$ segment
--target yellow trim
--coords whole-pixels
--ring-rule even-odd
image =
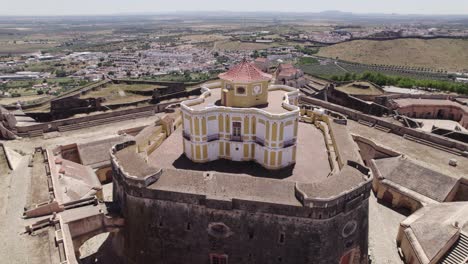
[[[264,153],[264,164],[267,165],[268,161],[268,152],[265,148]]]
[[[294,123],[292,122],[294,121],[290,120],[286,122],[285,125],[286,126],[291,125]]]
[[[224,142],[219,142],[219,156],[224,156]]]
[[[195,132],[194,134],[198,136],[200,135],[200,128],[199,119],[200,118],[196,117],[194,119]]]
[[[230,121],[230,117],[228,114],[226,117],[226,123],[225,121],[226,127],[226,133],[228,133],[229,135],[230,131],[230,125],[231,127]]]
[[[208,119],[208,121],[216,120],[217,119],[216,116],[209,116]]]
[[[247,115],[244,119],[244,135],[245,135],[249,134],[249,121],[250,119]]]
[[[265,124],[265,120],[261,119],[259,119],[258,122],[262,124]]]
[[[249,146],[248,144],[244,144],[244,158],[249,158]]]
[[[255,144],[251,144],[251,157],[254,158],[255,158]]]
[[[281,166],[282,164],[282,157],[283,151],[279,151],[278,154],[278,166]]]
[[[195,145],[191,144],[191,158],[194,159],[194,146]]]
[[[196,153],[195,158],[196,160],[200,160],[201,158],[201,152],[200,145],[196,145],[195,148]]]
[[[202,119],[202,135],[205,136],[207,135],[207,126],[206,119],[204,116]]]
[[[207,145],[203,145],[203,159],[208,159],[208,152]]]
[[[270,166],[275,166],[276,158],[276,152],[272,151],[270,154]]]
[[[242,118],[240,117],[232,117],[232,121],[242,121]]]
[[[282,122],[280,126],[280,132],[279,130],[280,134],[279,137],[279,141],[283,141],[284,137],[284,123]]]
[[[277,129],[278,126],[276,122],[275,121],[272,125],[272,141],[277,141],[277,131],[278,127]]]
[[[219,131],[220,133],[224,132],[224,116],[221,114],[220,113],[218,120]]]

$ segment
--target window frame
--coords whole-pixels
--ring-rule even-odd
[[[228,264],[228,256],[227,254],[223,254],[211,253],[210,256],[210,264]]]
[[[234,91],[235,89],[235,95],[238,96],[246,96],[248,95],[248,91],[246,90],[248,90],[246,85],[236,85]],[[244,89],[244,93],[238,93],[238,89],[240,88],[243,88]]]
[[[234,136],[242,137],[242,122],[238,121],[233,121],[232,124],[232,131],[231,135]],[[237,131],[238,133],[238,134],[236,133]],[[234,125],[237,124],[239,125]]]

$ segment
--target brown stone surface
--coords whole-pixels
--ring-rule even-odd
[[[94,168],[101,166],[104,164],[110,164],[110,156],[109,151],[113,145],[129,140],[126,136],[118,136],[117,137],[113,137],[100,140],[94,141],[78,144],[78,153],[79,151],[81,161],[83,165],[88,165]]]
[[[391,157],[393,158],[380,159],[375,161],[378,169],[383,177],[397,184],[412,190],[416,192],[439,202],[444,202],[457,183],[457,179],[451,177],[420,165],[409,159],[400,157]]]
[[[452,237],[459,231],[468,232],[468,203],[464,202],[457,202],[455,203],[431,204],[422,209],[417,213],[419,217],[409,224],[409,228],[413,230],[418,242],[421,246],[424,252],[431,261],[445,246]],[[459,227],[454,226],[456,221]],[[404,221],[406,222],[411,219],[411,217]]]
[[[352,134],[355,134],[366,138],[386,148],[388,148],[404,154],[412,159],[424,162],[425,166],[431,169],[453,177],[457,179],[461,177],[468,178],[468,159],[448,152],[430,147],[413,141],[407,140],[402,137],[392,133],[388,133],[366,126],[360,124],[352,120],[348,120],[348,128]],[[453,167],[448,164],[450,159],[456,159],[458,162],[458,166]]]
[[[123,170],[131,176],[142,177],[142,178],[157,173],[159,169],[149,164],[140,156],[136,153],[134,149],[126,148],[115,153],[117,160],[121,166]]]
[[[290,182],[286,183],[280,180],[269,179],[214,172],[207,172],[184,170],[178,170],[166,169],[157,182],[150,186],[151,189],[163,190],[168,191],[205,195],[208,197],[215,197],[219,199],[241,199],[246,200],[298,206],[302,206],[294,194],[294,182]]]

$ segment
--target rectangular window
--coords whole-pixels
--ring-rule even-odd
[[[210,264],[228,264],[228,256],[224,254],[210,254]]]
[[[241,135],[241,122],[233,122],[233,131],[232,135],[236,137],[240,137]]]

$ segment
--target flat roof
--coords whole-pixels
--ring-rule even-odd
[[[422,166],[414,161],[409,159],[398,156],[399,157],[394,157],[375,160],[378,169],[383,177],[393,182],[439,202],[444,202],[447,197],[456,185],[458,180],[446,175]]]
[[[464,105],[461,104],[454,101],[443,99],[432,99],[410,98],[401,98],[399,99],[395,99],[393,100],[397,103],[399,107],[418,106],[447,106],[458,107],[463,109],[468,112],[468,106]]]
[[[464,157],[460,156],[422,144],[409,140],[407,140],[400,136],[392,133],[387,133],[368,126],[362,125],[357,122],[352,120],[348,120],[348,128],[351,133],[367,138],[375,143],[387,148],[406,155],[414,160],[424,162],[425,166],[435,171],[448,175],[457,179],[461,177],[468,178],[468,159]],[[449,159],[456,159],[459,164],[455,167],[449,165]]]
[[[168,138],[164,141],[162,145],[153,152],[148,158],[148,162],[151,166],[166,169],[177,169],[197,171],[214,171],[222,173],[227,173],[246,176],[251,176],[263,178],[272,178],[290,181],[307,183],[318,182],[325,180],[331,171],[330,165],[328,159],[328,154],[323,135],[321,131],[311,124],[299,123],[297,145],[296,164],[292,167],[272,171],[264,168],[260,165],[254,162],[239,162],[222,159],[206,163],[195,163],[188,159],[183,153],[182,128],[178,129]]]
[[[278,114],[290,112],[290,110],[283,108],[282,104],[287,91],[281,90],[274,90],[268,92],[268,105],[259,107],[249,107],[254,108],[261,109],[270,113],[274,114]],[[198,104],[190,106],[193,110],[203,110],[209,107],[217,106],[221,106],[220,104],[221,98],[221,94],[222,88],[210,88],[211,96],[206,97],[203,103]]]

